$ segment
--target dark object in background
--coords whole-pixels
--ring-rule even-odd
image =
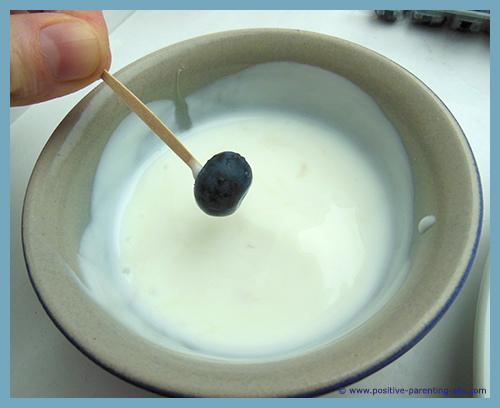
[[[436,26],[447,25],[451,29],[464,32],[476,33],[481,32],[490,33],[490,10],[375,10],[376,15],[381,19],[389,22],[393,22],[401,18],[408,16],[413,23],[418,24],[424,24],[430,26]]]

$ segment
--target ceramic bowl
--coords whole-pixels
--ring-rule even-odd
[[[332,391],[370,375],[399,357],[425,336],[444,314],[459,292],[471,267],[479,240],[482,212],[481,186],[473,154],[459,125],[440,99],[418,79],[399,65],[372,51],[344,40],[314,33],[293,30],[260,29],[227,32],[200,37],[165,48],[137,61],[115,75],[144,102],[176,98],[175,77],[183,67],[183,95],[188,95],[221,78],[257,64],[273,61],[290,61],[322,68],[346,78],[372,97],[399,133],[410,162],[414,186],[412,244],[409,252],[410,268],[406,278],[392,298],[367,321],[341,338],[330,340],[305,352],[272,361],[246,363],[191,355],[161,347],[130,331],[92,300],[81,281],[78,254],[81,237],[90,219],[90,206],[94,177],[101,155],[112,132],[130,111],[105,85],[99,85],[68,114],[47,143],[35,167],[26,195],[23,218],[23,244],[31,282],[45,309],[55,324],[74,345],[95,362],[126,381],[166,396],[247,397],[312,396]],[[431,214],[437,218],[435,224],[424,233],[419,232],[420,221]]]

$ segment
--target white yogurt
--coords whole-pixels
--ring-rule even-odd
[[[253,184],[236,213],[228,217],[209,217],[198,208],[193,197],[193,179],[188,167],[142,125],[134,115],[127,118],[112,136],[99,165],[93,193],[92,220],[81,241],[81,266],[89,293],[122,322],[151,341],[184,352],[243,359],[279,357],[319,345],[327,339],[339,338],[373,315],[390,298],[404,278],[408,265],[407,257],[412,229],[412,186],[408,161],[394,128],[370,98],[343,78],[312,67],[287,63],[261,65],[225,79],[186,99],[193,128],[181,135],[182,141],[201,163],[225,149],[243,154],[253,169]],[[158,100],[149,106],[175,131],[173,103]],[[301,90],[304,100],[290,99],[289,93]],[[342,97],[332,102],[332,94],[342,92]]]

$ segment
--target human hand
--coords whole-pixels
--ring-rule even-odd
[[[65,95],[76,91],[99,79],[104,69],[109,69],[111,58],[107,27],[101,11],[67,10],[29,12],[23,11],[11,11],[10,20],[10,106],[27,105],[44,101]]]

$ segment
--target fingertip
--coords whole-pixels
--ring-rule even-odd
[[[109,68],[111,61],[107,28],[101,13],[95,13],[81,18],[61,13],[47,13],[11,16],[11,106],[25,105],[44,101],[74,92],[90,84],[99,78],[104,70]]]

